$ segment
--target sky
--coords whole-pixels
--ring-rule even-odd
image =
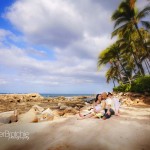
[[[63,94],[93,94],[100,93],[104,91],[112,91],[113,85],[112,83],[106,83],[105,73],[107,68],[103,66],[99,72],[97,68],[97,62],[99,53],[116,40],[111,38],[111,33],[113,30],[113,23],[111,20],[111,16],[114,10],[118,7],[120,0],[44,0],[0,0],[0,93],[29,93],[36,92],[40,93]],[[147,4],[147,0],[138,0],[138,7],[143,7]]]

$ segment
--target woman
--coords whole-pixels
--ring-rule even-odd
[[[93,105],[93,109],[92,112],[88,113],[90,114],[82,115],[79,111],[79,115],[81,118],[79,119],[91,118],[92,117],[96,118],[100,118],[104,115],[105,111],[104,112],[105,106],[105,101],[102,100],[101,94],[97,94],[96,97],[95,101]]]

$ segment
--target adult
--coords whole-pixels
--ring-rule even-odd
[[[96,97],[95,102],[94,100],[92,112],[89,113],[85,115],[83,115],[79,112],[80,119],[84,119],[94,117],[95,118],[99,118],[103,117],[103,116],[105,112],[104,108],[105,110],[105,106],[106,104],[104,100],[102,100],[101,94],[97,94]]]
[[[113,115],[115,114],[115,107],[112,95],[110,92],[108,92],[107,97],[107,99],[105,96],[106,100],[105,98],[106,105],[105,109],[105,113],[103,117],[104,120],[109,118]],[[103,97],[103,98],[104,98],[104,97]]]

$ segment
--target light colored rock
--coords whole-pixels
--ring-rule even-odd
[[[48,108],[49,109],[47,109],[44,111],[42,113],[39,119],[38,118],[39,122],[42,121],[49,121],[54,119],[54,115],[52,110]]]
[[[44,109],[44,108],[41,107],[37,105],[35,105],[33,106],[31,107],[35,109],[35,111],[41,112],[40,113],[45,110]]]
[[[63,110],[64,110],[68,108],[69,107],[65,105],[61,105],[63,106],[59,106],[61,107],[58,109]]]
[[[125,94],[122,92],[117,95],[122,96]]]
[[[26,104],[27,103],[23,102],[16,105],[22,106],[25,106]]]
[[[39,111],[33,107],[29,110],[29,111],[24,114],[19,115],[18,120],[18,122],[30,123],[33,122],[38,122],[38,120],[37,113],[38,115]]]
[[[18,113],[16,109],[15,111],[11,111],[5,112],[0,113],[0,121],[1,123],[5,123],[5,124],[14,122],[18,121]]]
[[[58,103],[59,108],[62,104],[63,103]]]

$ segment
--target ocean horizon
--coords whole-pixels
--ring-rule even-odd
[[[61,96],[68,97],[81,96],[93,96],[95,94],[47,94],[39,93],[41,96],[46,97],[57,97]]]
[[[45,93],[39,93],[41,96],[46,97],[57,97],[61,96],[68,97],[81,96],[92,96],[96,94],[63,94],[57,93],[59,94]],[[1,94],[32,94],[30,93],[0,93]]]

